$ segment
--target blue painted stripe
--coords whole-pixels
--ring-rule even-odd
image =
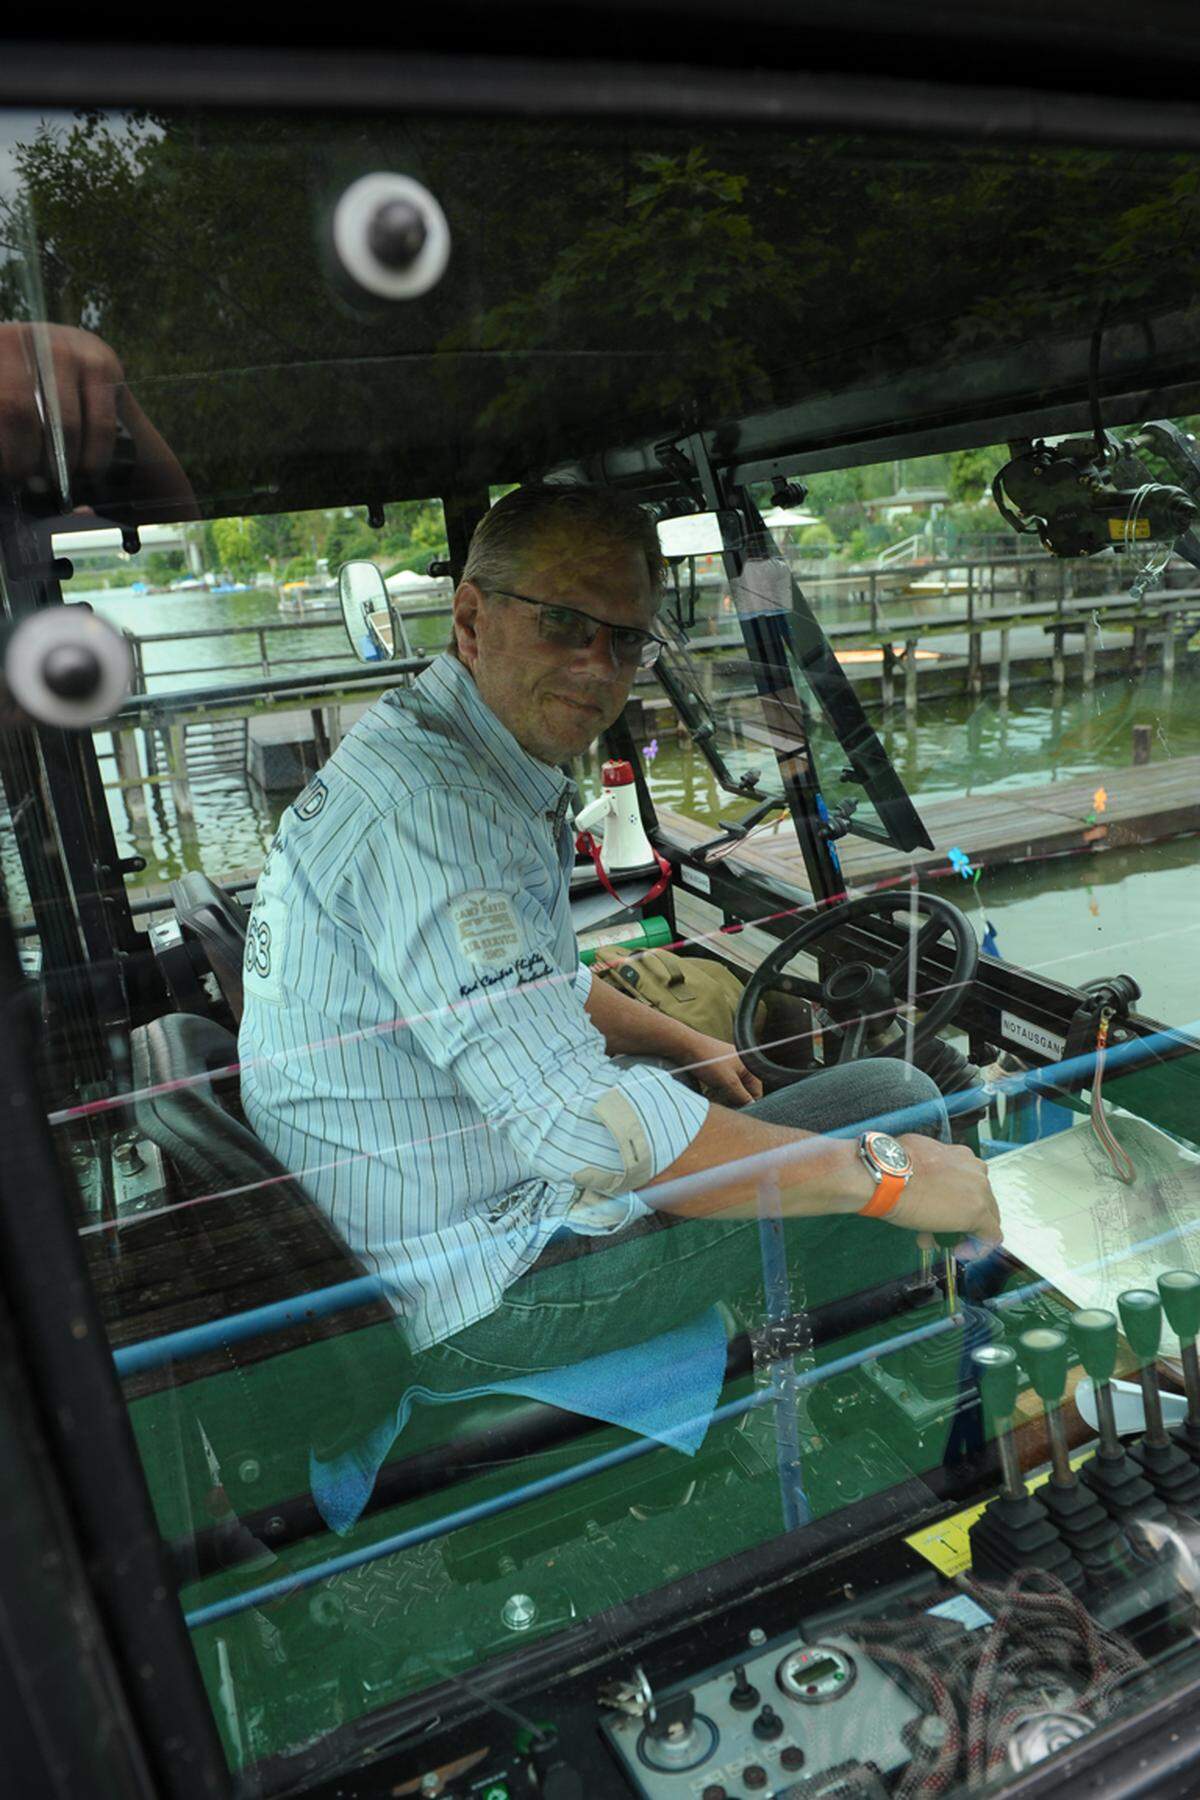
[[[258,1335],[278,1332],[289,1326],[350,1309],[387,1296],[385,1285],[377,1275],[364,1277],[184,1329],[118,1349],[113,1353],[117,1372],[122,1377],[138,1374]]]

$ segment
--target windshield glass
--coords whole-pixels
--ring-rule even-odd
[[[48,1125],[199,1679],[239,1793],[294,1793],[386,1753],[391,1792],[510,1798],[567,1766],[646,1799],[833,1791],[865,1796],[963,1793],[1006,1778],[1194,1680],[1200,1390],[1193,870],[1199,469],[1187,445],[1200,401],[1191,269],[1168,225],[1200,181],[1196,156],[567,120],[192,113],[8,115],[0,143],[0,535],[6,681],[0,697],[1,923],[15,930]],[[718,514],[726,548],[661,564],[654,517]],[[378,601],[347,631],[337,577],[351,563]]]

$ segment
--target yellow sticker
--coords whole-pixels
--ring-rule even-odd
[[[1108,521],[1111,540],[1115,542],[1130,539],[1148,539],[1151,534],[1149,517],[1142,517],[1131,522],[1125,517],[1116,518],[1110,517]]]
[[[952,1577],[971,1569],[969,1531],[982,1514],[988,1502],[984,1501],[933,1525],[925,1527],[905,1539],[906,1544],[927,1560],[944,1576]],[[1049,1478],[1051,1472],[1047,1469],[1026,1478],[1026,1488],[1031,1491],[1044,1484]],[[1093,1455],[1094,1444],[1070,1457],[1071,1467],[1076,1469]]]

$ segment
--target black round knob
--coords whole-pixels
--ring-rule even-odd
[[[767,1784],[768,1778],[767,1770],[761,1765],[752,1764],[747,1766],[743,1771],[742,1778],[745,1786],[749,1789],[756,1790],[764,1788]]]
[[[805,1754],[802,1748],[796,1745],[789,1745],[784,1747],[780,1754],[781,1767],[789,1771],[797,1771],[803,1767],[805,1762]]]
[[[76,701],[86,700],[96,693],[102,681],[102,670],[99,660],[91,649],[76,643],[62,643],[48,650],[42,664],[42,676],[47,688],[60,699]]]
[[[386,202],[377,208],[371,219],[368,231],[368,246],[376,261],[388,270],[397,271],[409,268],[421,253],[428,238],[428,226],[420,210],[409,201],[397,198]]]
[[[737,1711],[750,1711],[759,1705],[760,1691],[747,1680],[745,1665],[737,1665],[734,1670],[735,1684],[730,1695],[730,1705]]]
[[[753,1734],[758,1739],[764,1741],[772,1741],[782,1734],[784,1727],[782,1719],[770,1705],[764,1705],[761,1711],[754,1721],[752,1727]]]

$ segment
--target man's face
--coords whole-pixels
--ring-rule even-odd
[[[636,663],[615,663],[607,630],[584,649],[571,649],[547,641],[540,635],[538,607],[482,592],[474,583],[463,583],[454,597],[454,620],[460,658],[470,670],[486,703],[527,752],[553,766],[583,751],[620,716],[636,670]],[[545,531],[522,559],[508,586],[527,596],[579,609],[616,626],[653,630],[655,599],[644,555],[631,545],[579,545],[575,531]]]

